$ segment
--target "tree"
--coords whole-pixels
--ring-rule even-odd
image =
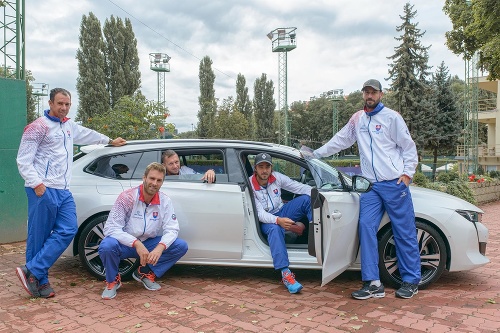
[[[276,104],[273,97],[274,95],[274,86],[272,80],[267,81],[267,75],[263,73],[260,78],[257,78],[254,83],[254,95],[253,104],[256,127],[256,137],[261,141],[266,141],[271,142],[276,139],[274,123],[274,119]]]
[[[246,79],[240,72],[237,77],[236,86],[236,97],[235,106],[238,111],[242,113],[247,122],[249,126],[249,130],[248,137],[250,139],[254,138],[254,127],[253,129],[254,120],[252,106],[248,93],[248,87],[246,87]]]
[[[76,120],[81,121],[85,126],[88,125],[88,119],[100,114],[106,114],[110,108],[109,103],[110,97],[106,89],[104,44],[102,35],[100,22],[91,11],[88,16],[83,15],[80,27],[79,46],[76,56],[78,63],[78,75],[76,85],[79,98],[79,103]]]
[[[427,80],[430,68],[428,65],[428,50],[431,46],[425,47],[420,44],[420,38],[426,33],[417,28],[418,23],[412,22],[417,13],[409,3],[406,3],[404,7],[404,15],[400,17],[403,23],[395,29],[403,34],[394,38],[402,43],[395,48],[395,53],[387,59],[393,60],[393,64],[389,64],[389,76],[388,80],[392,80],[391,88],[399,105],[397,109],[409,125],[409,128],[415,141],[419,141],[421,137],[425,137],[425,124],[421,124],[421,111],[424,109],[422,104],[427,103],[424,97],[428,94],[430,89]]]
[[[139,92],[131,96],[126,95],[119,99],[112,110],[106,114],[98,115],[88,120],[89,127],[113,138],[120,136],[129,140],[160,138],[164,132],[173,131],[173,124],[165,124],[165,120],[169,115],[168,110],[156,102],[149,101]]]
[[[498,18],[500,15],[500,2],[497,0],[476,0],[472,1],[464,0],[446,0],[443,10],[451,19],[453,26],[453,30],[446,32],[447,46],[454,53],[462,56],[466,59],[470,59],[477,51],[479,54],[478,66],[482,69],[488,71],[488,80],[500,79],[500,22]]]
[[[120,17],[115,19],[112,15],[110,20],[106,19],[103,30],[105,41],[105,47],[106,63],[105,67],[106,79],[106,87],[110,96],[110,106],[112,107],[122,96],[134,94],[140,86],[140,82],[139,61],[137,47],[137,41],[133,32],[130,20],[126,18],[125,25]]]
[[[432,150],[434,159],[432,169],[432,178],[435,179],[435,172],[437,161],[437,157],[439,153],[452,151],[455,147],[462,128],[462,115],[456,104],[457,99],[452,90],[451,79],[448,70],[443,61],[433,76],[432,85],[434,93],[432,94],[435,98],[435,103],[436,107],[430,115],[427,121],[430,130],[426,140],[425,148]]]
[[[219,108],[215,120],[213,128],[211,130],[211,137],[226,139],[249,139],[248,122],[243,114],[238,110],[232,96],[223,100],[222,104]]]
[[[197,129],[199,138],[208,138],[211,127],[214,123],[215,114],[217,109],[217,105],[215,97],[215,92],[214,88],[215,76],[212,66],[212,61],[209,56],[205,56],[200,62],[199,70],[200,90],[199,103],[200,109],[198,112],[198,124]]]

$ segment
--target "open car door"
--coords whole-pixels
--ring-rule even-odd
[[[316,257],[318,261],[322,266],[322,286],[329,282],[348,268],[355,260],[358,248],[358,226],[360,193],[366,192],[371,189],[371,182],[360,176],[348,177],[338,172],[335,168],[315,157],[310,149],[302,147],[301,152],[307,163],[314,181],[315,185],[311,193],[311,204],[313,212],[313,220],[310,224],[308,246],[309,254]]]
[[[322,286],[329,282],[347,269],[355,260],[358,247],[358,238],[359,196],[357,193],[341,192],[331,192],[321,193],[315,188],[311,194],[311,198],[313,206],[313,233],[315,253],[319,263],[322,264]]]

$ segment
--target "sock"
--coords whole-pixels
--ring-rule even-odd
[[[289,268],[287,267],[283,268],[281,270],[282,277],[283,275],[284,277],[285,273],[290,272]]]
[[[371,285],[375,285],[376,287],[380,287],[381,285],[381,284],[380,280],[372,280],[370,284]]]

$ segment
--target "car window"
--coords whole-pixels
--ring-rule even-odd
[[[136,167],[133,173],[132,179],[142,179],[147,166],[151,163],[154,162],[160,162],[161,151],[146,151],[144,152],[139,153],[140,155],[139,163],[136,163]]]
[[[142,154],[143,153],[130,153],[132,154],[110,155],[101,157],[97,159],[85,169],[85,173],[86,172],[102,177],[106,178],[119,179],[130,179]]]
[[[305,168],[292,161],[284,159],[278,156],[272,156],[273,166],[273,171],[281,173],[295,180],[299,181],[303,180],[304,174],[310,174],[310,172]],[[253,167],[256,154],[248,154],[247,157],[249,164]],[[312,178],[311,176],[308,177]],[[252,171],[253,174],[253,168]]]
[[[172,181],[177,181],[200,182],[203,175],[207,170],[214,169],[216,176],[216,183],[228,183],[228,176],[225,169],[226,169],[225,165],[224,154],[219,150],[208,150],[200,151],[199,149],[195,151],[182,149],[183,150],[176,150],[181,164],[181,175],[167,175],[165,180]]]

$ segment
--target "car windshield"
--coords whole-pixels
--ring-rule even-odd
[[[329,164],[323,160],[315,157],[311,148],[303,146],[299,149],[302,155],[306,161],[308,165],[315,182],[318,189],[327,191],[332,190],[344,189],[344,184],[348,186],[352,185],[351,177],[341,173],[334,167]]]

